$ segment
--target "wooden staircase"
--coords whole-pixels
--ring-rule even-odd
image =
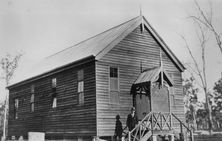
[[[127,140],[130,141],[146,141],[150,140],[154,141],[158,139],[156,138],[159,136],[170,136],[171,139],[168,140],[173,141],[194,141],[192,131],[175,115],[171,113],[165,113],[161,112],[157,113],[153,112],[151,112],[145,116],[143,120],[139,122],[137,126],[131,131],[125,132],[127,135]],[[174,129],[179,129],[179,133],[177,130]]]

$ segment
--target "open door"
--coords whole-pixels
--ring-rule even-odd
[[[143,83],[133,84],[131,91],[132,95],[133,93],[134,105],[136,109],[136,113],[138,118],[138,120],[142,120],[151,110],[151,105],[150,88],[150,82],[145,82]]]
[[[137,94],[135,99],[136,101],[136,106],[135,104],[136,109],[136,113],[137,113],[138,120],[142,120],[151,110],[150,95],[138,94]]]

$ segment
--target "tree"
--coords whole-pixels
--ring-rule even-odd
[[[185,108],[186,122],[189,124],[193,125],[194,129],[196,130],[197,129],[196,122],[196,112],[198,104],[197,102],[197,98],[198,88],[195,87],[194,80],[195,80],[194,77],[190,77],[189,79],[184,80],[183,89],[184,87],[185,100],[184,98]]]
[[[10,83],[10,81],[13,76],[15,71],[18,66],[18,63],[22,55],[20,52],[19,54],[18,54],[14,56],[13,56],[9,54],[8,54],[0,60],[0,66],[2,70],[2,74],[1,78],[5,81],[6,88],[7,90],[7,87]],[[8,94],[6,89],[5,107],[4,112],[4,119],[3,136],[3,140],[7,139],[6,138],[7,132],[6,133],[7,129],[7,125],[8,109]]]
[[[221,128],[222,126],[222,78],[218,80],[215,84],[213,89],[214,91],[214,101],[215,105],[212,108],[213,114],[215,118],[215,122],[217,123],[217,128]]]
[[[0,136],[4,135],[3,134],[3,127],[4,119],[3,121],[4,117],[4,109],[5,105],[4,102],[0,102]]]
[[[192,76],[193,76],[199,81],[198,83],[200,87],[205,95],[205,109],[207,110],[208,120],[207,120],[209,125],[208,125],[210,133],[212,133],[212,124],[213,126],[212,113],[211,103],[210,101],[211,95],[207,84],[206,67],[207,67],[206,62],[206,49],[208,40],[210,36],[210,33],[213,32],[216,37],[217,42],[222,54],[221,45],[221,41],[220,34],[217,33],[212,23],[212,6],[211,9],[210,14],[205,14],[201,8],[196,0],[194,0],[195,6],[197,7],[197,11],[198,15],[196,16],[190,16],[190,20],[191,18],[194,23],[195,28],[196,26],[196,34],[198,38],[200,45],[200,50],[201,58],[200,56],[201,63],[198,63],[197,59],[196,58],[193,54],[191,50],[189,45],[184,36],[182,36],[182,38],[185,42],[185,47],[187,48],[192,60],[193,64],[192,66],[190,65],[187,66],[191,69]]]
[[[206,127],[210,125],[206,124],[208,123],[208,111],[203,107],[205,106],[201,107],[196,111],[196,115],[197,127],[198,130],[202,130],[208,128]]]
[[[196,26],[199,31],[197,31],[197,36],[199,40],[200,46],[201,58],[201,62],[203,63],[198,63],[197,59],[194,56],[184,36],[182,36],[182,38],[185,42],[185,46],[188,50],[189,53],[191,57],[193,62],[193,66],[187,64],[188,66],[191,70],[190,73],[191,71],[192,76],[196,78],[196,80],[200,80],[200,82],[198,82],[199,85],[202,89],[205,95],[206,102],[205,107],[208,111],[209,115],[209,129],[211,133],[212,131],[212,117],[211,112],[212,114],[211,107],[209,97],[209,91],[207,83],[206,70],[206,55],[205,57],[206,50],[207,34],[207,30],[203,29],[205,28],[200,25],[200,24],[195,22]]]

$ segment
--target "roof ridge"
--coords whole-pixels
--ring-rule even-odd
[[[138,18],[139,17],[141,16],[136,16],[138,17],[135,17],[129,20],[118,25],[108,29],[100,33],[88,38],[84,40],[79,42],[79,43],[76,44],[61,50],[62,51],[59,51],[53,54],[46,57],[44,58],[46,59],[51,57],[64,51],[68,49],[76,46],[89,40],[96,37],[109,31],[113,29],[123,25],[133,20]]]

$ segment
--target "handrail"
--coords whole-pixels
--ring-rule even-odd
[[[183,136],[184,132],[183,131],[183,126],[187,131],[187,133],[190,133],[190,141],[194,141],[193,136],[192,130],[189,129],[175,114],[167,112],[154,112],[152,111],[146,115],[136,126],[133,130],[129,131],[128,134],[124,132],[128,137],[128,141],[138,141],[145,137],[148,132],[152,135],[153,135],[153,132],[156,131],[172,130],[172,117],[174,117],[178,122],[179,120],[181,133],[179,138],[184,139]],[[124,129],[125,130],[127,127],[124,128]]]
[[[150,120],[149,122],[151,115],[152,117],[152,112],[151,112],[145,116],[141,122],[140,121],[133,130],[129,131],[128,136],[128,141],[131,141],[131,137],[132,137],[133,140],[132,141],[137,141],[136,140],[138,141],[143,138],[146,133],[145,131],[146,129],[149,130],[150,123],[149,125]],[[145,130],[141,132],[142,129],[143,129]]]
[[[191,131],[179,118],[174,114],[172,112],[173,117],[177,119],[177,121],[179,121],[187,130]]]
[[[187,129],[187,131],[190,133],[190,137],[191,141],[194,141],[192,130],[191,130],[179,119],[176,115],[172,113],[172,115],[178,122],[179,120],[181,131],[181,135],[183,131],[182,130],[182,126]],[[182,138],[182,137],[181,136],[181,138]]]
[[[129,132],[133,132],[138,128],[140,128],[144,121],[148,118],[149,118],[152,113],[151,111],[150,113],[145,116],[142,121],[138,124],[137,125],[134,129]]]
[[[128,129],[126,125],[123,129],[122,136],[125,137],[128,135],[129,130],[126,129]]]
[[[152,111],[144,117],[136,126],[133,130],[129,131],[128,138],[129,136],[129,141],[131,141],[131,136],[133,139],[132,141],[138,141],[144,137],[147,133],[148,132],[152,132],[152,135],[154,130],[161,130],[159,131],[167,130],[171,130],[171,114],[168,112],[152,112]]]

